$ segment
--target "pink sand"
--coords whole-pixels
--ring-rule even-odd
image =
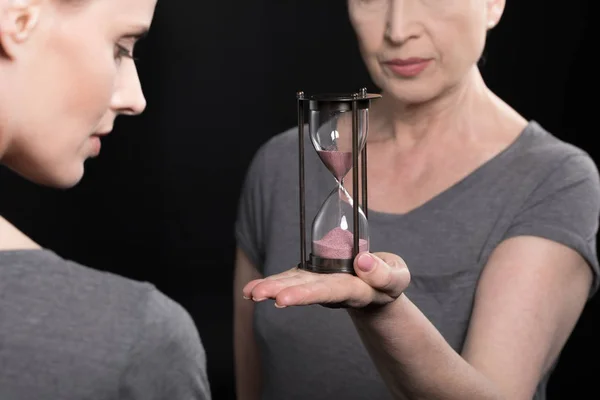
[[[327,167],[334,175],[338,181],[342,179],[352,167],[352,152],[333,151],[329,151],[321,150],[318,153],[324,163]]]
[[[353,233],[343,229],[336,227],[325,235],[322,239],[313,242],[313,247],[314,255],[319,257],[333,259],[351,259],[353,255]],[[366,239],[359,239],[359,250],[360,252],[368,250],[368,244]]]

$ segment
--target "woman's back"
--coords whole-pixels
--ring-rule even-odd
[[[136,282],[111,274],[93,270],[63,259],[48,250],[36,249],[0,250],[0,366],[0,399],[159,399],[210,398],[205,369],[205,356],[192,320],[182,307],[166,297],[150,284]]]

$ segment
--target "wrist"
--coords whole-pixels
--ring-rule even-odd
[[[396,316],[400,313],[402,313],[409,299],[403,293],[395,299],[385,304],[380,304],[372,303],[364,307],[358,308],[348,308],[347,310],[350,316],[359,320],[364,320],[364,321],[382,318],[387,318],[392,314]]]

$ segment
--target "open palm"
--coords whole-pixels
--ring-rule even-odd
[[[360,253],[354,262],[354,268],[357,276],[343,273],[325,274],[314,273],[297,268],[293,268],[284,272],[261,279],[250,281],[243,289],[244,297],[258,302],[268,299],[273,299],[278,307],[296,306],[318,304],[329,307],[340,307],[361,308],[371,305],[382,305],[393,301],[406,289],[410,281],[410,274],[404,262],[399,256],[389,253]]]

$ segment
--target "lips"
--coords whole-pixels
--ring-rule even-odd
[[[418,58],[414,57],[413,58],[401,59],[394,59],[383,63],[388,69],[396,75],[406,78],[410,78],[415,77],[425,70],[430,63],[431,59]]]
[[[404,66],[422,63],[427,61],[430,59],[413,57],[414,58],[402,59],[395,59],[385,62],[394,65]]]

